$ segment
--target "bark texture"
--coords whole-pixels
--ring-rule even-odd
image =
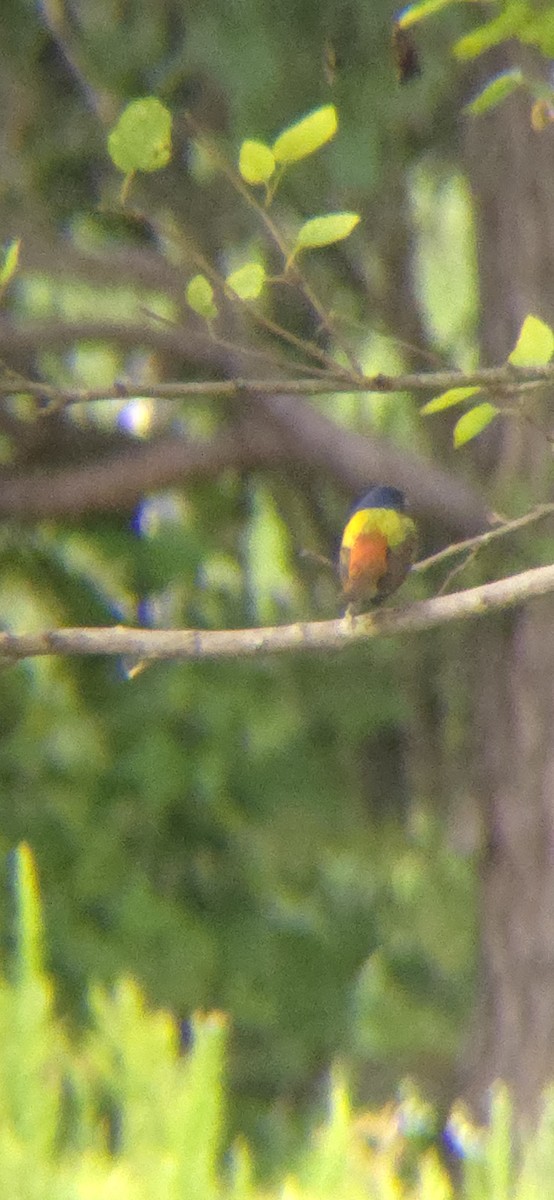
[[[550,597],[521,609],[516,617],[502,617],[487,638],[478,638],[478,698],[480,786],[486,841],[482,867],[480,995],[468,1092],[481,1111],[488,1083],[500,1077],[510,1085],[522,1117],[535,1119],[544,1087],[554,1079],[554,604]]]
[[[500,1077],[510,1085],[523,1120],[535,1120],[543,1087],[554,1079],[554,601],[548,597],[478,629],[474,643],[477,738],[477,770],[484,828],[482,883],[480,999],[468,1062],[467,1092],[481,1110],[488,1084]],[[531,130],[528,101],[514,98],[469,127],[465,145],[466,164],[476,200],[482,305],[482,345],[484,361],[499,363],[506,357],[528,312],[554,323],[554,131],[537,134]],[[493,497],[501,497],[505,486],[537,499],[548,495],[548,479],[551,474],[551,447],[537,430],[506,422],[500,436],[486,445],[482,468],[491,480]],[[542,419],[552,414],[551,395],[544,397]]]

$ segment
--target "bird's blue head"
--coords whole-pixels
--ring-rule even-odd
[[[379,485],[373,487],[354,505],[351,515],[356,512],[365,509],[376,508],[391,509],[400,512],[404,512],[406,507],[404,495],[400,490],[391,486]]]

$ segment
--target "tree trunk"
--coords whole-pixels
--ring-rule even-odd
[[[522,1118],[535,1118],[542,1090],[554,1077],[554,601],[549,597],[498,621],[482,623],[473,642],[476,681],[477,763],[485,842],[481,881],[480,995],[467,1092],[481,1110],[487,1086],[497,1077],[509,1083]],[[554,132],[534,133],[530,126],[529,100],[512,99],[469,126],[465,146],[467,167],[476,200],[482,307],[483,360],[500,364],[510,351],[525,315],[532,313],[554,323]],[[523,496],[544,499],[552,449],[539,432],[506,421],[485,448],[485,469],[494,474],[492,498],[502,507],[502,490],[521,488]]]
[[[542,1089],[554,1079],[554,736],[554,607],[551,598],[535,603],[477,639],[479,747],[480,784],[486,843],[482,866],[480,994],[474,1058],[468,1092],[482,1110],[485,1088],[498,1077],[509,1083],[521,1115],[534,1118]]]

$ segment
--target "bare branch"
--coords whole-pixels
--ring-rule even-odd
[[[444,467],[375,433],[364,437],[339,425],[313,405],[299,404],[293,396],[282,394],[258,398],[258,405],[276,426],[288,447],[291,460],[321,471],[338,481],[354,495],[373,481],[390,481],[406,493],[415,514],[435,518],[455,536],[474,536],[490,525],[490,514],[482,496],[476,488]]]
[[[183,270],[165,260],[152,246],[110,246],[109,253],[101,251],[87,252],[78,248],[67,238],[55,237],[48,225],[41,226],[34,214],[31,221],[26,213],[17,226],[22,239],[21,256],[21,272],[46,274],[53,279],[70,280],[80,279],[90,288],[107,288],[126,286],[144,289],[151,294],[156,291],[167,295],[178,303],[183,303]]]
[[[539,506],[521,517],[505,522],[477,536],[453,544],[433,555],[415,564],[412,570],[422,572],[453,557],[466,552],[474,552],[487,545],[493,541],[527,526],[554,513],[554,503],[547,503]]]
[[[75,518],[85,513],[131,508],[148,492],[176,485],[195,478],[210,479],[230,467],[241,470],[249,470],[262,466],[269,468],[282,464],[288,457],[285,446],[267,430],[252,422],[237,429],[228,428],[209,441],[196,441],[167,437],[145,444],[131,446],[122,453],[109,455],[85,464],[58,469],[0,475],[0,514],[25,520],[59,517]]]
[[[405,608],[388,609],[354,618],[344,618],[332,621],[303,623],[278,627],[215,631],[187,630],[149,630],[120,627],[59,629],[37,634],[0,634],[0,655],[8,661],[46,655],[65,656],[131,655],[143,661],[162,660],[215,660],[257,658],[284,653],[335,651],[372,638],[422,631],[454,621],[485,615],[496,610],[509,608],[554,591],[554,565],[534,569],[472,589],[415,603]]]
[[[372,480],[391,480],[409,495],[412,506],[420,515],[438,516],[453,535],[475,534],[490,523],[486,507],[478,492],[463,480],[454,477],[444,469],[377,436],[363,438],[339,426],[313,406],[300,404],[292,397],[278,395],[259,399],[264,411],[254,410],[234,427],[230,425],[209,441],[192,441],[177,436],[127,448],[125,452],[76,466],[23,473],[19,470],[0,475],[0,514],[26,520],[47,517],[67,517],[72,520],[83,513],[132,507],[146,492],[169,486],[181,486],[191,479],[212,478],[227,466],[249,471],[258,468],[322,471],[354,495]]]
[[[483,368],[467,373],[456,370],[400,374],[393,376],[380,373],[369,376],[347,374],[337,364],[337,373],[305,379],[255,379],[249,378],[161,383],[157,384],[135,382],[131,386],[118,381],[112,387],[100,389],[66,388],[20,379],[0,378],[0,395],[26,393],[51,399],[56,407],[93,401],[131,399],[138,395],[153,398],[176,399],[201,396],[239,398],[245,394],[271,395],[284,390],[290,395],[308,396],[347,392],[383,394],[406,391],[444,391],[458,387],[477,386],[486,389],[515,391],[554,380],[554,362],[540,367],[518,368],[510,364],[495,368]],[[35,323],[35,329],[11,331],[12,342],[17,347],[24,342],[27,347],[50,341],[61,345],[74,339],[117,340],[130,344],[151,341],[155,344],[184,353],[192,348],[195,357],[201,355],[200,345],[190,343],[190,334],[175,326],[173,336],[153,334],[151,328],[96,321],[73,326],[69,323],[59,325],[55,322]],[[6,340],[0,338],[0,347],[6,345]]]
[[[123,348],[132,350],[144,346],[179,357],[183,362],[194,363],[196,369],[203,367],[212,371],[225,371],[227,358],[206,335],[203,329],[188,324],[154,323],[87,318],[80,321],[64,320],[52,317],[20,323],[0,315],[0,355],[8,357],[12,355],[33,354],[45,349],[62,349],[79,341],[118,343]],[[45,383],[13,377],[7,375],[0,380],[0,394],[33,394],[53,399],[61,407],[66,403],[76,403],[88,399],[121,399],[118,383],[101,395],[79,395],[80,390],[86,394],[86,389],[69,389],[69,399],[64,400],[64,390]],[[130,390],[130,396],[157,394],[137,383]],[[202,381],[196,385],[196,394],[202,391]]]

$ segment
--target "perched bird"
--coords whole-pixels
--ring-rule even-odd
[[[340,552],[340,575],[348,614],[360,613],[379,603],[399,588],[409,571],[417,553],[416,523],[407,515],[404,494],[391,486],[375,486],[356,504],[350,515],[343,534]]]

